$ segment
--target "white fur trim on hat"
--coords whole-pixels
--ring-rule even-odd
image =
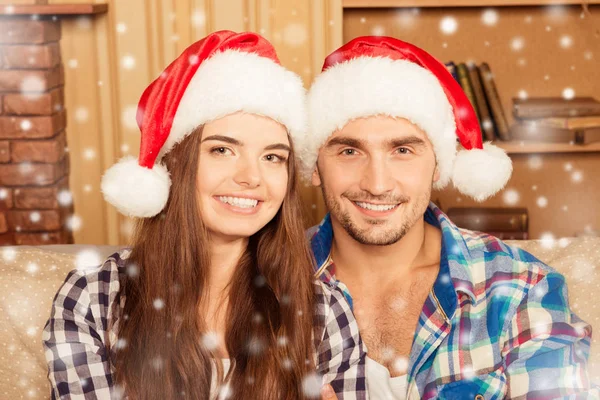
[[[178,107],[168,139],[161,149],[159,160],[176,144],[200,125],[239,111],[261,115],[274,119],[286,127],[293,140],[306,134],[306,92],[301,78],[270,59],[256,54],[235,50],[227,50],[218,53],[203,61],[189,83]]]
[[[308,93],[309,135],[297,145],[304,168],[305,177],[309,177],[315,167],[319,150],[331,134],[342,128],[353,119],[377,115],[405,118],[418,126],[426,132],[434,148],[440,175],[440,179],[433,185],[436,189],[444,187],[450,180],[457,146],[456,127],[452,108],[437,78],[429,71],[409,61],[403,60],[394,60],[384,57],[360,57],[334,65],[318,75]]]
[[[140,166],[137,159],[131,156],[127,156],[107,170],[102,178],[101,189],[105,199],[112,204],[124,215],[134,217],[151,217],[159,214],[167,203],[171,183],[168,171],[162,164],[155,164],[152,169]]]
[[[462,150],[458,152],[455,162],[452,177],[453,184],[460,192],[473,198],[478,201],[482,201],[494,195],[504,187],[510,178],[512,171],[512,164],[511,160],[504,150],[489,143],[484,143],[483,149]]]

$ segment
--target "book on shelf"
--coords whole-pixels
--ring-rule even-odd
[[[595,100],[590,97],[580,98],[573,102],[553,97],[547,98],[533,98],[531,102],[521,99],[513,99],[513,111],[515,115],[515,123],[511,128],[512,137],[516,140],[550,143],[564,143],[587,144],[600,141],[600,109],[598,114],[583,116],[564,116],[571,113],[591,112],[590,104],[594,104]]]
[[[515,118],[524,119],[566,117],[577,117],[600,116],[600,102],[591,97],[576,97],[572,99],[565,99],[561,97],[534,97],[525,99],[517,98],[513,99],[513,114]]]
[[[509,141],[511,138],[508,124],[501,102],[493,75],[488,64],[484,62],[479,67],[482,85],[487,99],[499,138],[504,141]]]
[[[532,119],[524,120],[527,121],[536,121],[540,126],[545,127],[560,128],[574,130],[581,129],[596,128],[600,128],[600,113],[599,115],[583,117],[552,117]]]
[[[483,138],[488,141],[492,141],[496,138],[493,121],[491,116],[491,112],[488,105],[483,88],[479,69],[474,63],[468,63],[467,67],[473,92],[479,115],[480,126],[483,134]]]
[[[516,141],[531,142],[554,143],[562,143],[566,144],[571,143],[576,143],[576,131],[564,128],[544,126],[535,120],[522,120],[514,123],[510,129],[512,140]]]
[[[480,114],[477,102],[475,96],[474,91],[469,72],[465,63],[459,63],[457,66],[457,72],[459,80],[459,83],[465,93],[475,112],[480,126],[481,126],[481,121]]]
[[[513,233],[527,233],[529,223],[528,216],[528,212],[526,208],[511,207],[505,208],[468,207],[455,207],[448,209],[446,214],[453,223],[462,228],[477,231],[489,233],[493,232],[497,234],[498,232]]]
[[[450,61],[445,63],[446,68],[454,78],[456,81],[460,83],[459,80],[456,68],[456,64],[452,61]]]

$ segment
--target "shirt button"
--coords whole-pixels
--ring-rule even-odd
[[[475,396],[475,400],[485,400],[484,396],[480,394],[478,394]]]

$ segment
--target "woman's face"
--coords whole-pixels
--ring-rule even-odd
[[[288,178],[288,159],[290,155],[290,144],[285,127],[270,118],[239,112],[208,123],[204,126],[201,140],[197,179],[197,193],[201,215],[204,223],[212,237],[230,240],[249,237],[257,232],[273,219],[280,208],[287,192]]]

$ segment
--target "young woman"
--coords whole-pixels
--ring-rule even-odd
[[[190,46],[144,91],[136,117],[142,133],[139,159],[124,159],[106,172],[101,186],[106,199],[126,215],[138,217],[132,248],[113,255],[98,269],[71,272],[56,296],[43,338],[54,398],[197,399],[318,399],[321,385],[330,383],[339,399],[366,399],[364,370],[365,354],[354,318],[341,293],[313,281],[312,261],[304,236],[292,139],[305,134],[305,93],[300,78],[281,67],[271,44],[256,34],[219,31]]]

